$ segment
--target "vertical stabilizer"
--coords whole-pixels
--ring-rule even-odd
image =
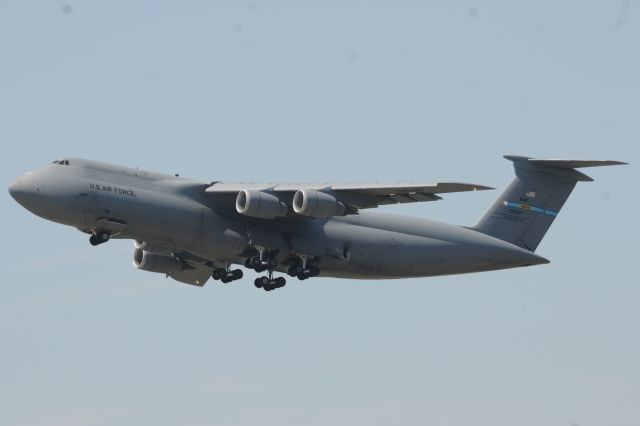
[[[535,250],[555,219],[577,182],[582,181],[593,181],[590,177],[576,170],[577,168],[626,164],[618,161],[594,160],[546,160],[517,156],[504,156],[514,163],[516,177],[480,220],[474,229],[524,248],[531,251]]]

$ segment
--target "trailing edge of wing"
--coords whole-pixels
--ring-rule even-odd
[[[339,184],[331,185],[330,189],[336,191],[354,191],[372,194],[381,195],[409,193],[413,192],[418,193],[429,193],[433,194],[459,192],[483,190],[493,189],[493,188],[481,185],[466,183],[451,182],[425,183],[416,182],[402,183],[374,183],[352,184]]]

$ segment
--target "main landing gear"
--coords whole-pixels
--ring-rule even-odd
[[[245,262],[245,267],[255,270],[257,272],[263,272],[267,270],[272,270],[276,268],[278,263],[276,258],[271,254],[266,252],[262,252],[248,258]]]
[[[306,258],[301,261],[302,262],[296,263],[289,267],[287,272],[291,277],[296,277],[300,280],[305,280],[312,277],[318,276],[320,272],[320,268],[315,265],[311,265],[306,262]]]
[[[104,243],[110,240],[110,233],[106,232],[98,232],[92,235],[91,234],[89,241],[92,246],[96,246]]]
[[[212,275],[213,280],[219,280],[223,283],[229,283],[240,279],[243,277],[243,273],[241,269],[230,270],[227,268],[218,268],[213,270]]]
[[[278,262],[273,252],[265,251],[261,251],[246,259],[244,266],[257,272],[267,272],[266,274],[255,279],[254,282],[255,287],[260,288],[266,291],[270,291],[286,286],[286,281],[284,277],[274,277],[274,272],[278,266]],[[294,263],[286,271],[290,276],[296,277],[300,280],[303,280],[320,275],[320,268],[316,265],[312,264],[312,259],[304,257],[294,257],[287,260]],[[224,268],[215,268],[212,273],[213,280],[219,280],[224,283],[231,282],[242,278],[243,273],[240,269],[232,270],[228,266]]]
[[[278,288],[285,286],[286,282],[285,278],[281,277],[273,278],[273,274],[271,270],[268,276],[263,276],[259,277],[254,280],[254,284],[257,288],[261,288],[267,291],[271,291]]]
[[[276,257],[272,253],[266,252],[259,252],[259,253],[248,258],[245,262],[245,266],[258,272],[268,271],[267,275],[259,277],[254,280],[254,284],[257,288],[261,288],[266,291],[270,291],[285,286],[286,280],[282,277],[273,278],[273,273],[278,264]]]

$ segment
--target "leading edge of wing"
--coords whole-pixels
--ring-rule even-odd
[[[252,190],[282,192],[293,192],[303,189],[310,189],[322,191],[348,191],[359,192],[374,195],[385,195],[401,193],[430,193],[434,194],[486,190],[490,190],[495,188],[477,184],[456,182],[369,182],[343,183],[277,183],[225,182],[213,182],[206,190],[207,193],[231,193],[246,190]]]

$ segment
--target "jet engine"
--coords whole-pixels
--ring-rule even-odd
[[[134,256],[133,263],[136,268],[146,271],[161,273],[166,275],[179,282],[202,287],[211,276],[212,269],[204,266],[196,267],[186,265],[172,255],[147,251],[137,248],[134,252]]]
[[[266,219],[273,219],[279,217],[287,216],[288,209],[286,204],[280,201],[278,197],[272,194],[255,190],[244,190],[239,192],[236,198],[236,209],[238,213],[249,216]]]
[[[145,251],[139,248],[134,251],[133,264],[136,268],[147,271],[167,274],[172,276],[182,271],[183,269],[183,264],[173,256],[165,254],[161,254]]]
[[[340,202],[332,195],[324,192],[314,190],[305,189],[296,191],[293,200],[293,209],[297,214],[317,218],[326,218],[334,216],[344,215],[346,210],[344,204]]]

